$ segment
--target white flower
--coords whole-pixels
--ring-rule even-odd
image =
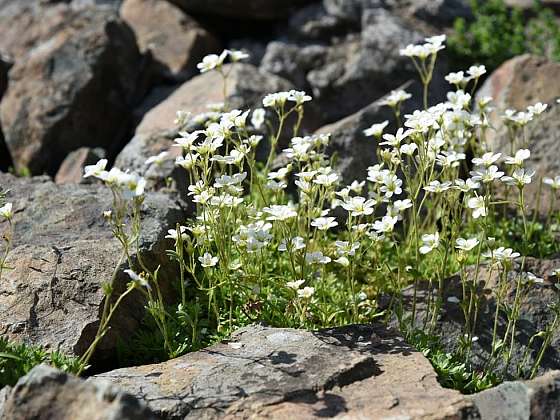
[[[197,67],[200,71],[202,73],[212,70],[216,68],[221,67],[225,59],[228,54],[228,50],[224,50],[220,55],[212,54],[205,56],[201,62],[197,64]]]
[[[299,236],[294,237],[289,240],[291,246],[291,250],[293,251],[300,250],[305,248],[305,242],[303,238]],[[288,249],[287,241],[283,240],[285,241],[282,241],[278,248],[279,251],[287,251]]]
[[[178,146],[183,148],[187,152],[191,151],[194,143],[203,131],[198,130],[191,133],[185,132],[180,132],[179,134],[181,137],[173,139],[176,144],[173,146]]]
[[[373,229],[379,233],[383,233],[392,232],[394,228],[394,227],[398,221],[398,217],[396,216],[385,215],[381,220],[379,220],[375,221],[373,225]]]
[[[335,241],[336,253],[339,257],[343,256],[347,257],[348,256],[354,256],[357,249],[359,249],[360,245],[358,242],[352,243],[348,241]]]
[[[315,252],[305,254],[305,261],[311,264],[326,264],[330,262],[331,260],[332,259],[327,256],[323,255],[323,253],[319,251]]]
[[[83,177],[86,178],[92,176],[98,177],[102,174],[101,173],[105,171],[106,166],[108,162],[107,159],[102,159],[97,162],[97,163],[93,165],[89,165],[85,166],[84,170],[84,174]]]
[[[395,147],[396,147],[413,132],[412,130],[408,130],[404,131],[402,127],[397,130],[397,132],[395,135],[389,134],[388,133],[383,135],[383,139],[386,141],[380,143],[380,145],[389,145]]]
[[[542,278],[537,276],[531,272],[524,272],[526,273],[522,273],[522,279],[524,282],[533,283],[537,283],[541,284],[544,283],[544,279]]]
[[[483,255],[484,257],[497,260],[497,261],[506,262],[512,261],[518,258],[521,255],[517,252],[514,252],[511,248],[499,247],[499,248],[485,252]]]
[[[178,234],[176,229],[169,229],[168,231],[168,235],[165,236],[165,238],[176,240],[178,239]],[[181,234],[181,238],[184,240],[186,240],[188,236],[186,233],[187,228],[184,226],[180,226],[179,231],[180,229]]]
[[[446,191],[451,188],[452,184],[449,181],[442,183],[439,182],[441,181],[435,180],[431,182],[423,189],[429,192],[436,193],[441,193]]]
[[[317,227],[320,230],[327,230],[338,225],[336,221],[335,217],[320,217],[315,219],[311,222],[311,226]]]
[[[411,94],[403,90],[393,90],[384,100],[383,98],[380,102],[381,105],[385,105],[393,107],[395,107],[400,103],[405,101],[411,98],[412,96]]]
[[[215,266],[218,262],[219,258],[217,257],[213,257],[210,253],[206,252],[203,256],[199,257],[198,256],[198,260],[204,268],[211,267]]]
[[[422,236],[422,240],[423,244],[419,249],[420,253],[423,254],[427,254],[429,253],[439,246],[440,242],[439,235],[438,231],[433,234],[423,234]]]
[[[183,168],[186,170],[190,170],[196,163],[199,156],[199,155],[195,153],[191,154],[190,153],[185,156],[180,156],[176,157],[175,161],[175,165]]]
[[[312,97],[306,94],[306,92],[302,91],[291,90],[289,93],[288,100],[294,102],[296,102],[296,105],[300,105],[304,103],[312,100]]]
[[[489,167],[495,163],[501,156],[503,154],[499,153],[494,154],[491,152],[486,152],[482,157],[478,158],[474,158],[472,159],[472,163],[477,166],[480,166]]]
[[[471,66],[467,71],[467,72],[473,79],[477,79],[479,78],[487,72],[485,66],[483,65],[479,65],[481,66]]]
[[[313,183],[327,187],[333,185],[338,181],[339,177],[336,173],[332,172],[333,173],[322,174],[318,174],[316,178],[313,181]]]
[[[299,299],[300,298],[305,299],[309,299],[313,296],[315,292],[315,288],[311,287],[305,287],[302,289],[298,289],[297,291]]]
[[[526,149],[521,149],[516,152],[514,157],[506,157],[505,162],[506,164],[510,165],[521,166],[525,160],[529,158],[530,156],[530,150]]]
[[[134,283],[136,283],[141,286],[148,288],[150,288],[150,286],[148,282],[144,276],[136,273],[133,270],[127,269],[123,271],[129,276]]]
[[[465,78],[463,70],[459,72],[455,72],[449,73],[446,77],[445,75],[445,80],[451,84],[457,85],[461,85],[469,80]]]
[[[531,183],[532,177],[536,173],[533,171],[526,172],[524,168],[520,168],[515,170],[511,177],[506,175],[500,179],[505,183],[509,185],[516,186],[519,188],[523,188],[527,184]]]
[[[169,157],[169,152],[165,151],[163,151],[157,155],[149,157],[145,162],[145,165],[149,165],[153,164],[160,165]]]
[[[454,109],[459,110],[468,107],[471,101],[471,95],[468,93],[466,93],[462,90],[458,90],[455,92],[448,92],[447,97],[449,102]]]
[[[389,173],[383,177],[383,184],[379,191],[385,193],[385,197],[389,198],[394,195],[398,195],[402,193],[402,181],[395,174]]]
[[[4,217],[5,219],[9,220],[13,217],[12,204],[13,203],[8,202],[0,208],[0,216]]]
[[[537,102],[536,104],[528,106],[527,110],[529,114],[535,115],[539,115],[541,114],[547,109],[548,105],[540,102]]]
[[[400,152],[403,154],[411,156],[417,149],[418,148],[416,144],[415,143],[412,143],[408,144],[404,144],[400,146]]]
[[[251,120],[251,124],[252,124],[254,128],[258,129],[261,127],[265,120],[266,111],[262,108],[258,108],[253,111]]]
[[[342,256],[338,258],[333,261],[343,266],[344,267],[348,267],[350,263],[350,262],[347,257]]]
[[[371,199],[366,200],[365,198],[360,196],[350,197],[342,203],[342,207],[346,210],[351,213],[352,216],[369,215],[373,213],[376,202],[375,200]]]
[[[447,302],[456,304],[461,302],[460,301],[456,296],[450,296],[447,298]]]
[[[289,99],[291,95],[290,92],[279,92],[275,93],[269,94],[264,97],[262,102],[264,107],[271,107],[275,108],[284,106],[285,102]]]
[[[467,204],[468,208],[472,209],[473,211],[473,218],[476,219],[480,217],[486,217],[487,215],[487,208],[485,202],[484,197],[480,196],[475,196],[477,197],[472,197],[468,200]]]
[[[402,200],[396,200],[393,204],[393,208],[399,213],[400,213],[409,208],[412,207],[412,201],[409,199],[406,199]]]
[[[299,279],[301,280],[288,281],[286,284],[287,287],[292,289],[294,290],[298,290],[305,282],[305,280]]]
[[[470,251],[476,247],[479,243],[479,240],[476,238],[471,238],[467,239],[461,238],[457,238],[456,241],[456,248],[465,251]]]
[[[388,126],[389,122],[386,120],[385,122],[373,124],[371,127],[368,128],[363,131],[364,135],[369,136],[380,137],[382,134],[384,129]]]
[[[555,190],[560,189],[560,176],[556,176],[553,178],[548,177],[544,178],[543,182],[548,185],[553,189]]]
[[[263,211],[268,214],[267,220],[284,221],[297,216],[297,212],[290,206],[286,205],[271,205],[273,206],[263,208]]]
[[[495,180],[501,178],[504,174],[504,172],[500,171],[496,165],[493,165],[487,168],[483,168],[470,172],[473,181],[481,181],[484,183],[490,183]]]
[[[249,58],[249,54],[243,51],[239,50],[225,50],[229,55],[232,62],[237,62],[244,59]]]
[[[480,188],[480,183],[470,178],[469,177],[466,181],[461,179],[456,179],[455,182],[455,188],[463,192],[468,192]]]

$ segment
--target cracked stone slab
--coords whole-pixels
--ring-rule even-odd
[[[46,177],[20,178],[0,173],[0,185],[9,191],[7,199],[13,203],[15,227],[13,246],[8,255],[7,264],[10,269],[3,272],[0,284],[0,336],[21,342],[44,345],[80,356],[87,349],[95,336],[104,301],[102,283],[110,280],[122,253],[120,244],[112,235],[112,229],[101,214],[112,207],[112,195],[108,188],[100,185],[55,184]],[[164,253],[170,242],[165,237],[167,230],[186,218],[181,204],[161,192],[148,195],[142,207],[142,233],[139,245],[143,262],[153,269],[161,264],[160,279],[175,278],[176,269]],[[131,294],[115,314],[112,329],[98,347],[98,359],[112,359],[119,335],[126,337],[137,328],[144,314],[144,301],[139,292]],[[121,264],[115,282],[116,296],[130,279],[123,271],[128,266]],[[0,223],[0,236],[7,231],[7,223]]]
[[[437,381],[436,375],[427,359],[408,345],[401,336],[380,326],[349,326],[312,332],[292,329],[271,328],[259,325],[253,325],[240,330],[227,342],[159,364],[120,369],[98,375],[91,380],[109,380],[131,394],[144,400],[153,411],[164,419],[267,418],[305,419],[315,417],[365,418],[372,419],[467,419],[474,411],[472,404],[456,391],[442,388]]]

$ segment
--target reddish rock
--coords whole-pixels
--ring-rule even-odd
[[[93,149],[86,147],[82,147],[68,154],[59,169],[55,177],[55,182],[58,184],[79,183],[84,181],[83,175],[85,166],[94,164],[101,159],[105,157],[105,153],[103,149]]]
[[[125,0],[121,7],[120,12],[121,17],[134,31],[141,51],[149,50],[157,61],[162,64],[169,74],[183,80],[192,75],[196,70],[196,65],[206,54],[219,52],[221,48],[218,39],[203,28],[192,18],[185,14],[182,10],[165,0]]]

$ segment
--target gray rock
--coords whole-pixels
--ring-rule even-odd
[[[123,136],[131,115],[131,108],[142,94],[145,82],[143,70],[145,58],[139,53],[133,33],[117,16],[113,10],[106,8],[84,8],[74,9],[69,5],[57,4],[43,10],[21,12],[14,19],[25,17],[32,28],[27,35],[25,24],[18,28],[24,34],[12,33],[12,37],[21,36],[22,41],[11,48],[17,59],[9,75],[9,86],[0,106],[0,111],[7,144],[17,168],[27,168],[34,174],[48,173],[54,175],[66,154],[82,146],[104,147],[110,152],[117,147]],[[13,31],[17,24],[10,22]]]
[[[6,171],[10,167],[12,163],[10,154],[6,145],[1,125],[0,123],[0,171]],[[1,100],[7,86],[8,76],[8,71],[9,67],[8,63],[3,60],[0,55],[0,100]]]
[[[176,4],[188,13],[219,16],[223,17],[250,20],[250,19],[263,20],[277,20],[287,17],[293,10],[313,0],[169,0]]]
[[[4,401],[0,409],[1,419],[6,420],[19,420],[34,419],[38,420],[59,419],[86,420],[106,420],[110,419],[133,420],[157,420],[157,418],[145,404],[132,396],[108,384],[87,382],[78,378],[44,365],[39,365],[32,369],[26,376],[22,377],[12,389],[7,390]]]
[[[456,18],[470,19],[472,16],[472,12],[468,0],[411,0],[411,5],[409,11],[413,16],[419,19],[424,20],[432,24],[447,25],[452,25]]]
[[[121,17],[134,31],[141,51],[149,50],[157,61],[162,67],[163,76],[176,78],[180,80],[186,80],[197,72],[196,65],[206,55],[210,53],[219,53],[221,49],[219,40],[203,28],[192,18],[185,14],[182,10],[165,0],[125,0],[120,10]]]
[[[435,374],[430,364],[421,353],[415,351],[396,333],[379,326],[350,326],[310,332],[301,330],[270,328],[256,325],[241,329],[227,342],[159,364],[121,369],[97,375],[91,381],[108,380],[146,402],[155,413],[166,419],[263,418],[278,418],[305,419],[319,417],[394,419],[466,419],[473,411],[472,404],[456,391],[442,388],[437,382]]]
[[[475,394],[471,398],[481,415],[481,419],[486,420],[546,420],[555,419],[560,416],[560,371],[551,371],[541,377],[528,381],[506,382],[494,388]]]
[[[0,174],[0,186],[10,190],[8,198],[14,205],[15,230],[12,249],[8,256],[7,265],[13,269],[4,271],[0,285],[0,332],[3,337],[32,344],[39,344],[80,356],[87,349],[95,335],[104,298],[101,284],[111,280],[114,269],[118,270],[115,285],[117,296],[129,280],[123,269],[127,268],[126,264],[118,265],[122,251],[119,242],[112,237],[111,229],[101,213],[111,208],[112,197],[109,189],[99,185],[54,184],[44,177],[26,179]],[[139,244],[142,261],[152,269],[161,264],[159,279],[167,294],[171,292],[166,279],[175,278],[176,268],[164,254],[170,243],[164,237],[169,229],[186,218],[181,205],[160,192],[147,195],[143,208],[142,233]],[[129,295],[115,315],[112,328],[98,348],[97,360],[110,362],[115,356],[114,351],[118,337],[128,337],[138,326],[144,314],[144,300],[139,292]],[[0,225],[0,232],[5,232],[6,223]],[[136,261],[137,253],[133,250],[132,260]]]
[[[410,60],[399,55],[399,49],[410,43],[420,41],[424,35],[410,28],[409,24],[385,7],[360,9],[360,22],[357,31],[351,31],[342,36],[320,41],[315,39],[284,41],[269,44],[261,65],[262,69],[286,78],[300,88],[310,90],[315,99],[315,103],[321,111],[319,116],[322,123],[330,123],[355,112],[383,96],[388,92],[415,76],[416,72]],[[336,16],[333,11],[329,16]]]

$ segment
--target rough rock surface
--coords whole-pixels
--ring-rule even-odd
[[[559,418],[560,412],[560,371],[551,371],[542,376],[530,381],[524,381],[506,382],[494,388],[476,394],[471,397],[479,412],[482,420],[547,420]]]
[[[21,420],[34,419],[38,420],[59,419],[86,420],[105,420],[109,419],[132,420],[156,420],[157,418],[144,403],[108,384],[88,382],[44,365],[39,365],[30,371],[26,376],[22,377],[12,389],[3,391],[6,399],[0,405],[0,418],[4,420]]]
[[[134,30],[141,51],[149,50],[153,56],[164,68],[164,75],[176,77],[183,80],[193,75],[196,71],[196,65],[207,54],[220,52],[220,42],[192,18],[187,15],[174,5],[165,0],[124,0],[120,10],[121,18]]]
[[[11,157],[5,142],[1,124],[0,125],[0,170],[7,170],[11,163]],[[7,86],[8,74],[8,63],[3,60],[0,55],[0,102]]]
[[[374,418],[414,418],[437,419],[466,418],[472,407],[458,392],[441,388],[427,359],[407,345],[399,335],[382,327],[351,326],[313,332],[290,329],[276,329],[257,325],[241,329],[227,342],[159,364],[117,370],[98,375],[92,380],[107,379],[134,395],[145,400],[152,410],[165,419],[192,418],[287,418],[300,419],[316,417]]]
[[[510,137],[501,117],[507,108],[522,111],[537,102],[547,103],[550,109],[527,127],[526,134],[529,141],[527,145],[531,152],[531,158],[526,161],[526,166],[535,170],[537,179],[542,176],[553,177],[560,174],[560,159],[556,153],[558,142],[560,138],[560,125],[559,121],[560,107],[555,101],[560,95],[560,82],[558,78],[560,71],[560,64],[549,61],[544,58],[528,55],[524,55],[509,60],[492,73],[477,94],[477,98],[488,96],[493,97],[495,109],[489,114],[489,121],[493,129],[487,131],[486,138],[491,148],[507,155],[511,154]],[[525,189],[526,201],[532,208],[537,206],[538,182],[534,182]],[[543,188],[541,200],[541,210],[548,211],[548,206],[551,200],[549,188]],[[523,147],[520,134],[514,149],[518,149]]]
[[[55,182],[58,184],[75,183],[87,183],[92,181],[91,178],[83,178],[84,170],[85,166],[94,164],[107,156],[104,150],[100,148],[96,148],[82,147],[68,154],[62,163],[55,177]]]
[[[186,82],[162,102],[147,113],[136,129],[136,134],[158,132],[173,129],[177,111],[182,110],[190,112],[194,115],[207,112],[209,105],[224,102],[224,96],[222,78],[218,72],[209,72],[200,75]],[[260,102],[266,94],[279,91],[292,89],[293,87],[289,82],[279,77],[260,71],[256,67],[249,64],[236,63],[231,71],[229,65],[224,68],[224,72],[230,72],[228,79],[226,91],[227,105],[230,109],[237,108],[241,109],[255,106],[262,106]]]
[[[272,20],[285,18],[288,14],[299,6],[309,2],[312,0],[169,0],[189,13],[200,14],[214,15],[232,18],[246,19],[255,19]]]
[[[104,297],[100,284],[110,280],[121,254],[120,244],[112,236],[111,229],[102,216],[103,211],[111,208],[111,192],[101,185],[56,185],[44,177],[26,179],[0,174],[0,185],[10,190],[8,199],[14,203],[15,234],[13,238],[13,247],[8,256],[7,265],[13,269],[4,271],[0,285],[0,334],[4,337],[30,343],[46,345],[79,355],[86,350],[95,334]],[[164,237],[168,229],[184,219],[184,212],[181,206],[164,194],[155,193],[148,195],[143,206],[143,228],[140,246],[143,261],[153,269],[161,263],[160,280],[175,272],[175,268],[166,257],[165,250],[170,244]],[[143,314],[143,303],[139,293],[132,294],[115,315],[113,328],[99,347],[98,359],[111,359],[118,334],[124,331],[127,336],[136,328]],[[123,264],[119,269],[115,283],[116,294],[130,280],[121,270],[127,267]],[[0,225],[0,232],[5,232],[6,223]]]
[[[39,34],[16,54],[17,59],[9,75],[9,85],[0,107],[2,123],[7,144],[17,168],[28,168],[34,175],[46,172],[53,175],[67,153],[82,146],[100,146],[109,149],[117,147],[127,127],[132,107],[142,93],[144,58],[138,50],[133,32],[119,19],[113,10],[105,8],[83,8],[75,9],[68,5],[57,5],[43,14],[25,14],[32,22],[33,30]],[[23,34],[22,39],[31,37]],[[19,29],[24,32],[25,25]]]
[[[400,56],[399,50],[408,44],[421,41],[429,30],[420,25],[412,25],[402,13],[398,13],[382,1],[325,1],[321,4],[311,5],[292,17],[290,21],[290,28],[285,39],[269,43],[261,64],[262,69],[286,78],[299,87],[310,91],[320,109],[322,123],[331,123],[359,110],[378,99],[408,80],[416,77],[416,70],[408,58]]]

